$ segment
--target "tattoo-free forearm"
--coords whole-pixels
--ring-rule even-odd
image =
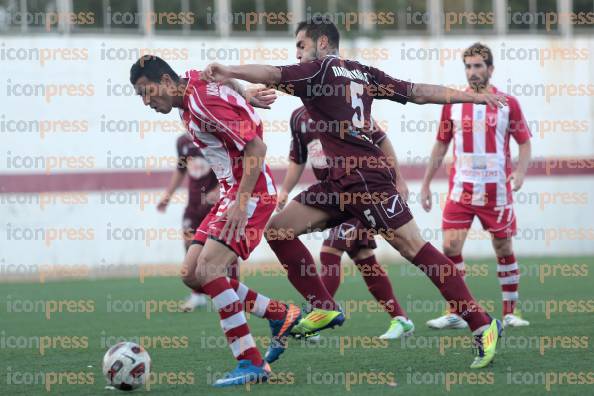
[[[248,65],[228,66],[229,78],[234,78],[247,81],[252,83],[271,84],[276,84],[280,82],[281,76],[281,71],[276,67],[268,65],[255,65]]]
[[[516,168],[516,172],[521,172],[522,174],[526,174],[531,160],[531,144],[529,140],[519,145],[519,154],[518,163]]]
[[[245,90],[243,87],[237,80],[233,79],[227,79],[223,84],[229,87],[238,93],[242,96],[247,100],[248,98],[245,97]]]
[[[243,157],[243,174],[238,188],[237,199],[239,199],[240,205],[245,208],[260,175],[265,158],[267,148],[263,141],[259,138],[255,138],[247,143],[244,148]]]
[[[443,86],[439,85],[425,84],[419,84],[415,83],[412,91],[412,95],[410,101],[417,104],[423,104],[430,103],[437,104],[460,103],[474,103],[476,99],[476,94],[468,92],[461,91]]]
[[[429,186],[435,174],[440,167],[447,152],[450,143],[444,143],[440,141],[436,141],[433,147],[430,158],[429,162],[426,168],[423,180],[423,185]]]

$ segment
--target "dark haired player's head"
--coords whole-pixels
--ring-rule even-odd
[[[130,70],[130,81],[134,86],[136,93],[143,98],[143,103],[158,112],[166,114],[170,112],[173,107],[179,105],[180,87],[180,77],[173,70],[167,62],[158,57],[150,55],[145,55],[137,60],[132,66]]]
[[[465,67],[466,78],[470,86],[474,91],[478,92],[487,88],[494,69],[492,53],[488,46],[478,42],[472,45],[463,52],[463,60]]]
[[[336,26],[328,17],[313,17],[305,21],[303,21],[298,24],[295,32],[296,36],[296,42],[297,58],[301,63],[323,58],[327,55],[338,55],[340,35]]]

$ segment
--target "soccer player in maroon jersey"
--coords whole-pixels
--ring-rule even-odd
[[[214,386],[228,386],[264,381],[270,376],[270,366],[263,360],[249,329],[243,309],[268,320],[272,331],[271,349],[285,350],[286,338],[301,316],[299,308],[292,304],[287,305],[257,293],[242,283],[227,277],[228,268],[238,257],[247,258],[260,241],[266,224],[276,205],[276,189],[269,169],[264,160],[267,147],[262,140],[262,121],[245,99],[228,85],[201,80],[199,71],[189,70],[180,78],[165,61],[157,57],[148,55],[141,58],[130,69],[130,80],[144,104],[161,113],[169,113],[174,107],[179,109],[180,115],[194,143],[198,145],[217,177],[221,190],[220,198],[198,228],[184,260],[182,278],[187,286],[208,295],[219,313],[222,327],[234,357],[239,361],[237,367],[215,382]]]
[[[423,208],[427,211],[431,210],[432,202],[430,184],[435,173],[440,166],[452,139],[454,143],[454,161],[450,173],[448,197],[442,215],[442,227],[444,231],[443,251],[455,264],[460,271],[464,273],[462,250],[469,229],[475,216],[479,218],[484,229],[491,233],[493,246],[497,259],[497,273],[502,292],[502,321],[504,327],[528,326],[529,322],[523,319],[515,308],[518,299],[519,271],[512,245],[512,236],[516,234],[516,218],[512,202],[512,192],[521,189],[531,156],[530,132],[517,99],[507,94],[508,107],[500,109],[472,104],[447,104],[443,106],[439,129],[422,185],[421,196]],[[489,83],[494,70],[492,53],[488,47],[480,43],[475,43],[464,52],[463,59],[469,91],[480,93],[498,93],[498,89]],[[467,323],[454,312],[447,312],[444,316],[428,321],[427,326],[438,329],[467,327]],[[519,144],[519,162],[513,173],[509,146],[510,136]]]
[[[311,53],[315,61],[285,66],[254,65],[226,66],[214,63],[207,66],[201,78],[212,81],[235,78],[255,83],[269,84],[300,98],[314,121],[324,123],[326,129],[320,135],[324,151],[330,162],[329,177],[300,194],[283,211],[272,218],[267,229],[266,238],[281,263],[288,268],[288,278],[314,308],[292,331],[306,334],[344,323],[344,315],[319,278],[312,256],[298,236],[312,230],[333,227],[355,216],[367,227],[381,234],[403,256],[425,272],[447,301],[455,306],[457,314],[467,321],[474,336],[477,354],[470,368],[483,368],[493,360],[501,326],[500,321],[493,319],[477,304],[453,263],[444,255],[423,239],[408,207],[397,190],[391,173],[393,168],[388,164],[382,151],[372,142],[370,116],[373,99],[387,99],[404,104],[408,102],[419,104],[473,103],[501,107],[507,103],[503,94],[464,92],[436,85],[414,84],[393,78],[376,68],[338,57],[339,35],[337,28],[328,18],[321,17],[302,22],[296,28],[296,44],[299,52]]]
[[[355,263],[361,273],[369,291],[382,306],[391,318],[389,329],[378,338],[383,339],[395,339],[414,333],[414,324],[407,316],[394,294],[390,279],[376,259],[373,250],[377,247],[374,238],[358,219],[353,218],[333,228],[324,241],[320,253],[322,282],[330,295],[334,296],[340,284],[341,278],[341,257],[345,251]],[[316,128],[317,124],[310,117],[305,107],[301,106],[292,113],[290,120],[291,140],[288,169],[278,195],[277,212],[283,209],[290,193],[299,181],[308,160],[311,164],[313,172],[318,181],[324,180],[328,175],[328,164]],[[408,188],[400,173],[392,144],[378,124],[374,122],[371,137],[374,144],[378,145],[394,165],[394,172],[397,178],[396,184],[406,202],[408,194]],[[307,338],[314,341],[319,339],[319,333],[315,333]],[[313,61],[301,55],[300,62]]]
[[[204,218],[210,211],[213,205],[219,200],[219,187],[217,178],[199,149],[193,142],[189,135],[183,134],[176,140],[177,166],[172,175],[168,186],[157,206],[159,212],[165,212],[174,194],[188,175],[188,202],[183,214],[182,224],[184,237],[184,245],[186,253],[191,244],[196,230]],[[184,312],[193,311],[196,307],[206,305],[207,299],[204,294],[193,291],[181,307]],[[238,263],[233,263],[230,268],[229,274],[231,278],[238,279]]]

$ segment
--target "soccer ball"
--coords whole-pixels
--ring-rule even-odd
[[[110,385],[120,390],[127,391],[131,391],[143,385],[148,377],[150,370],[151,360],[149,354],[144,348],[137,344],[132,342],[120,342],[109,349],[104,356],[102,366],[104,375]]]

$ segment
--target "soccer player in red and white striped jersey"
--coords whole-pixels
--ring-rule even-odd
[[[276,189],[269,169],[264,160],[266,146],[262,140],[262,122],[254,110],[239,93],[226,83],[208,83],[200,79],[200,72],[190,69],[181,79],[164,60],[153,56],[144,56],[131,67],[130,80],[146,105],[161,113],[169,113],[173,107],[179,108],[181,117],[190,135],[209,163],[219,182],[221,194],[219,199],[197,229],[194,240],[186,255],[181,276],[186,285],[209,296],[220,315],[222,328],[238,366],[212,385],[226,386],[265,381],[270,374],[270,367],[263,359],[250,332],[243,309],[268,320],[272,331],[272,347],[279,356],[286,347],[286,338],[292,328],[300,319],[300,309],[292,304],[287,305],[259,294],[236,280],[227,277],[228,267],[239,257],[245,260],[260,242],[266,224],[276,205]]]
[[[454,158],[449,181],[449,193],[443,212],[442,227],[444,231],[444,252],[463,272],[464,266],[462,250],[467,234],[475,216],[479,218],[484,229],[491,233],[493,246],[498,260],[497,272],[502,292],[504,326],[527,326],[529,322],[521,318],[515,307],[518,299],[519,271],[512,245],[512,236],[516,234],[516,217],[512,203],[512,191],[517,191],[521,188],[531,155],[530,132],[517,99],[507,94],[508,107],[497,108],[474,104],[447,104],[443,106],[438,134],[424,178],[421,195],[424,209],[429,212],[432,204],[430,183],[452,141]],[[488,47],[477,42],[464,52],[463,60],[470,91],[500,93],[489,81],[494,70],[492,53]],[[465,328],[467,323],[451,311],[443,316],[426,322],[431,328]],[[510,137],[519,145],[519,163],[513,172],[510,154]]]

